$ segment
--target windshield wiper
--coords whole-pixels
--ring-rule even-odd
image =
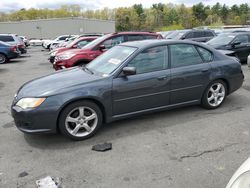
[[[89,73],[94,74],[94,72],[89,69],[85,66],[83,66],[83,69],[88,71]]]

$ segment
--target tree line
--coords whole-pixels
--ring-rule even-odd
[[[188,7],[183,4],[177,5],[171,3],[167,4],[157,3],[159,4],[154,4],[149,8],[145,8],[140,4],[136,4],[130,7],[122,7],[113,9],[105,8],[98,10],[84,10],[78,5],[64,5],[57,9],[22,9],[8,13],[0,12],[0,22],[13,21],[30,20],[54,18],[75,17],[81,17],[93,19],[116,20],[116,31],[137,31],[141,30],[154,31],[160,31],[178,29],[187,29],[199,26],[205,26],[203,25],[214,27],[226,25],[245,25],[247,20],[250,19],[250,8],[247,3],[236,5],[236,4],[230,7],[224,4],[217,3],[212,6],[207,6],[202,3],[195,4],[191,7]]]

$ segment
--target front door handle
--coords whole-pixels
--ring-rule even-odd
[[[156,79],[160,80],[165,80],[169,77],[165,75],[166,76],[161,76]]]

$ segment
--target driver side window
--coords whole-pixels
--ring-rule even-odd
[[[155,47],[147,49],[143,51],[139,54],[131,61],[129,62],[127,66],[130,67],[135,67],[136,69],[136,73],[139,74],[157,71],[162,70],[167,68],[167,54],[167,47],[165,46],[157,46],[159,47]]]
[[[109,49],[119,44],[124,42],[124,36],[116,36],[118,37],[114,37],[107,40],[102,43],[101,45],[104,45],[106,49]]]

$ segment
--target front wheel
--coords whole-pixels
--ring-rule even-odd
[[[62,134],[74,140],[83,140],[88,138],[94,135],[102,124],[102,113],[100,109],[95,103],[88,101],[80,101],[71,104],[66,107],[62,112],[59,118],[59,128]]]
[[[220,80],[216,80],[209,84],[209,85],[205,91],[202,98],[202,106],[205,108],[209,109],[213,109],[217,108],[222,105],[226,97],[227,93],[227,87],[224,81]]]

